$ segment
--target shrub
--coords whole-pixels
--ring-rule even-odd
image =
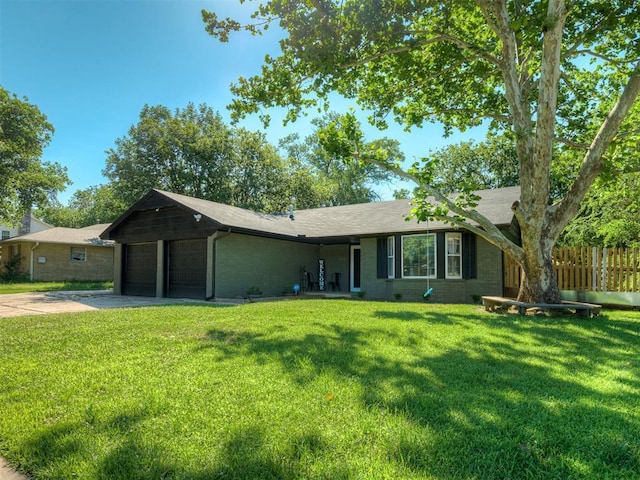
[[[5,263],[0,273],[0,281],[5,283],[9,283],[28,280],[28,275],[22,271],[22,266],[23,256],[15,255]]]

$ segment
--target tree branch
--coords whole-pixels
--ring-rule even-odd
[[[635,66],[634,72],[630,77],[620,97],[606,118],[591,144],[584,158],[578,174],[564,199],[548,209],[553,218],[554,232],[557,236],[577,213],[581,202],[593,182],[603,170],[604,164],[604,154],[616,134],[618,129],[640,93],[640,60]]]
[[[520,84],[522,79],[518,71],[517,63],[518,59],[518,46],[516,37],[511,26],[511,20],[505,2],[493,2],[489,0],[475,0],[490,26],[501,41],[502,47],[502,58],[500,69],[504,80],[505,90],[505,97],[508,103],[511,115],[511,121],[516,139],[516,146],[518,154],[522,193],[524,204],[529,205],[533,204],[531,197],[534,189],[524,181],[532,178],[536,170],[532,162],[533,154],[533,121],[528,98],[532,88],[531,83]]]
[[[417,185],[432,197],[434,201],[444,205],[452,212],[460,216],[475,222],[477,225],[459,219],[453,216],[433,216],[432,218],[459,226],[468,230],[480,236],[492,244],[512,255],[516,259],[522,259],[523,255],[523,249],[511,241],[489,220],[483,215],[472,209],[470,210],[462,208],[458,205],[450,198],[444,195],[438,190],[430,185],[423,184],[420,179],[406,171],[396,166],[391,167],[383,162],[371,157],[361,156],[357,151],[352,155],[355,159],[367,162],[386,170],[389,170],[401,178],[408,180]]]
[[[590,144],[580,143],[564,137],[555,137],[555,142],[561,143],[566,145],[572,148],[584,149],[588,149],[590,146]]]
[[[485,52],[471,44],[451,35],[445,34],[436,34],[433,37],[419,40],[412,44],[400,46],[370,55],[352,62],[345,63],[342,68],[348,68],[361,66],[372,62],[384,57],[408,51],[419,50],[428,45],[441,42],[452,43],[461,49],[472,53],[478,58],[483,59],[496,66],[500,64],[499,59]],[[406,35],[433,35],[433,33],[424,31],[414,30],[409,30],[403,33]]]
[[[571,52],[571,55],[566,55],[562,57],[569,58],[574,56],[583,55],[589,55],[602,60],[608,63],[615,65],[629,65],[634,63],[638,61],[638,58],[628,59],[617,59],[606,56],[593,51],[589,49],[584,49],[580,50],[575,50]]]

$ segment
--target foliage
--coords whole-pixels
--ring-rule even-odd
[[[433,166],[434,174],[432,185],[441,191],[447,193],[459,192],[461,186],[469,185],[469,189],[480,190],[512,186],[518,185],[518,175],[517,158],[514,142],[504,137],[491,137],[487,141],[479,143],[469,142],[463,142],[445,147],[429,154],[425,161]]]
[[[260,211],[284,211],[289,203],[289,197],[282,198],[282,193],[287,190],[286,167],[274,148],[267,143],[263,134],[231,128],[224,123],[220,115],[204,104],[197,107],[189,103],[185,109],[177,109],[173,112],[161,105],[143,107],[138,124],[131,126],[127,136],[117,139],[115,148],[110,149],[103,174],[110,180],[110,187],[120,202],[130,206],[152,188],[158,188],[178,193]]]
[[[280,142],[280,147],[292,162],[296,162],[309,169],[314,178],[313,189],[315,201],[312,205],[306,202],[296,205],[300,208],[341,205],[370,202],[380,199],[373,187],[391,181],[392,176],[390,172],[370,163],[360,162],[350,158],[345,159],[341,156],[332,155],[330,151],[323,147],[323,133],[329,124],[340,121],[340,116],[332,112],[322,117],[312,121],[315,131],[301,142],[297,134],[290,135]],[[399,148],[398,142],[383,138],[371,142],[371,148],[385,148],[393,158],[400,162],[405,159]]]
[[[524,300],[558,302],[560,298],[551,261],[551,250],[566,225],[578,212],[582,201],[592,183],[603,172],[638,168],[638,157],[625,155],[638,143],[637,123],[628,118],[640,89],[640,13],[634,0],[559,0],[516,2],[477,0],[452,0],[447,2],[380,0],[357,0],[314,2],[271,0],[258,5],[251,24],[244,25],[232,19],[221,19],[211,12],[202,12],[206,30],[226,43],[234,31],[243,30],[257,35],[274,23],[283,31],[280,56],[267,56],[259,75],[241,79],[231,88],[236,97],[230,105],[235,118],[257,113],[268,123],[268,107],[287,107],[286,121],[292,121],[311,108],[328,109],[332,93],[357,101],[363,109],[371,111],[370,122],[384,129],[390,117],[410,129],[432,121],[442,122],[446,133],[486,123],[492,132],[503,132],[514,141],[521,198],[512,208],[521,230],[521,245],[505,236],[475,209],[479,199],[473,192],[476,182],[470,180],[456,186],[460,194],[452,198],[433,186],[437,166],[432,161],[417,162],[407,170],[386,155],[385,149],[363,148],[362,133],[353,115],[346,115],[339,128],[329,125],[326,142],[334,154],[364,160],[383,166],[418,185],[415,217],[420,221],[432,218],[471,230],[511,255],[527,274],[520,293]],[[556,190],[551,187],[550,172],[565,172],[566,183]]]
[[[79,228],[96,224],[112,222],[130,206],[124,203],[122,198],[117,195],[110,183],[105,185],[93,186],[83,190],[77,190],[70,199],[67,206],[64,206],[58,201],[34,212],[37,217],[50,224],[61,227]]]
[[[14,255],[9,259],[0,265],[2,267],[0,270],[0,281],[4,283],[10,283],[22,281],[29,275],[25,273],[22,267],[24,257],[18,255]]]
[[[585,199],[580,213],[569,225],[565,230],[561,239],[561,243],[567,245],[575,245],[613,247],[640,247],[640,205],[637,201],[640,197],[640,176],[637,172],[606,181],[602,179],[597,182]]]
[[[54,129],[42,112],[34,105],[29,103],[26,97],[22,99],[0,87],[0,223],[15,224],[33,205],[44,206],[58,192],[62,191],[69,182],[65,168],[57,163],[39,161],[43,150],[50,142]]]
[[[640,474],[638,395],[640,314],[636,312],[607,312],[597,319],[514,317],[488,314],[476,306],[430,305],[350,301],[304,300],[225,307],[205,306],[170,306],[3,319],[0,323],[0,454],[33,478],[162,478],[185,479],[228,478],[324,478],[401,479],[539,478],[632,479]]]
[[[412,193],[409,189],[403,188],[395,190],[394,190],[393,194],[394,200],[412,199]]]

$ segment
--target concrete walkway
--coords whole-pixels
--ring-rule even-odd
[[[13,469],[7,465],[4,459],[0,457],[0,480],[29,480],[27,477],[17,472]]]

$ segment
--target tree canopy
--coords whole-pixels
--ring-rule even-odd
[[[49,205],[38,209],[34,212],[37,217],[52,225],[77,228],[103,223],[109,223],[113,221],[130,206],[123,201],[114,191],[111,185],[92,186],[75,192],[69,200],[67,206],[63,205],[57,200]]]
[[[391,182],[393,175],[389,171],[371,163],[359,162],[351,158],[345,159],[333,155],[324,147],[322,135],[328,125],[340,122],[340,116],[335,113],[330,113],[311,122],[316,129],[302,141],[297,134],[290,135],[280,141],[280,147],[291,162],[297,163],[303,168],[309,171],[314,179],[312,187],[315,200],[297,206],[303,208],[363,203],[379,200],[381,196],[375,191],[376,186]],[[384,148],[387,153],[399,162],[404,161],[404,155],[400,150],[398,142],[385,138],[380,138],[367,143],[372,148]]]
[[[437,218],[473,231],[511,255],[525,271],[519,298],[552,303],[560,300],[550,252],[566,225],[576,215],[591,184],[602,172],[637,169],[638,158],[625,155],[638,141],[637,126],[627,120],[640,88],[640,13],[635,0],[529,0],[517,1],[495,0],[352,0],[301,2],[292,0],[271,0],[258,5],[252,25],[202,12],[207,32],[226,42],[233,31],[245,30],[257,35],[274,22],[285,32],[279,57],[266,56],[260,75],[241,79],[231,88],[236,97],[230,107],[237,117],[258,112],[268,122],[268,107],[288,107],[288,122],[312,107],[325,108],[333,92],[356,100],[360,106],[372,112],[369,121],[384,128],[390,118],[410,128],[436,121],[444,125],[445,133],[487,122],[491,130],[504,132],[514,140],[521,199],[512,209],[521,229],[521,242],[515,243],[474,210],[477,200],[472,181],[460,186],[460,194],[454,200],[433,186],[433,164],[417,164],[406,171],[387,159],[381,150],[363,149],[361,132],[356,121],[341,122],[349,126],[341,132],[333,128],[335,140],[327,143],[334,149],[384,166],[417,183],[421,193],[414,210],[417,219]],[[563,191],[552,190],[551,171],[559,168],[566,169],[569,178]]]
[[[44,206],[69,183],[65,168],[57,163],[41,161],[43,150],[49,143],[54,132],[54,128],[48,121],[46,116],[34,105],[30,103],[26,97],[22,99],[0,87],[0,222],[14,224],[34,205]]]
[[[260,211],[285,211],[290,198],[279,199],[280,192],[287,190],[282,184],[286,179],[285,167],[275,148],[267,142],[263,134],[230,127],[209,106],[188,104],[185,108],[173,111],[163,106],[144,106],[137,124],[131,126],[127,135],[116,140],[115,147],[109,150],[104,173],[117,196],[126,204],[132,204],[152,188],[156,188]]]
[[[425,161],[433,166],[434,175],[432,185],[444,193],[453,193],[458,191],[468,184],[470,189],[490,189],[518,185],[518,176],[516,155],[514,143],[503,137],[492,137],[486,141],[478,143],[470,141],[454,144],[432,152],[426,157]]]

